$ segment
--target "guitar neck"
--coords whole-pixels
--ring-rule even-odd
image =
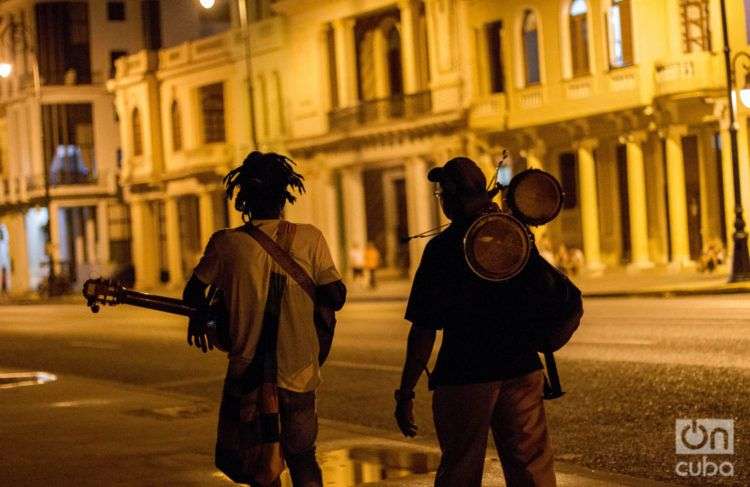
[[[127,304],[144,308],[190,317],[197,313],[197,309],[193,306],[187,305],[181,299],[155,295],[129,290],[124,290],[119,298],[119,303]]]

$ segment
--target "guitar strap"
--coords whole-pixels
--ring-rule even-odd
[[[284,220],[280,220],[279,224],[277,237],[278,243],[257,227],[249,223],[244,226],[243,230],[256,240],[281,268],[300,285],[301,288],[306,292],[313,302],[315,302],[315,283],[306,271],[293,259],[289,253],[290,246],[296,232],[296,226],[293,224]]]

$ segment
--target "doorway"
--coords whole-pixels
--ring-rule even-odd
[[[686,199],[690,256],[691,260],[698,260],[702,253],[703,243],[701,222],[702,222],[701,194],[700,179],[699,152],[698,137],[695,135],[687,136],[682,139],[682,146],[684,162],[685,184]]]

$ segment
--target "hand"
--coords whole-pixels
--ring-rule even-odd
[[[401,398],[396,400],[396,406],[394,414],[397,424],[401,432],[407,437],[415,437],[418,429],[414,419],[413,409],[414,399]]]
[[[188,345],[196,347],[206,353],[214,348],[214,343],[207,331],[205,322],[199,319],[191,318],[188,325],[187,338]]]

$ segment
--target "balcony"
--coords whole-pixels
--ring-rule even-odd
[[[698,52],[684,55],[675,59],[659,60],[655,65],[654,79],[656,95],[670,95],[679,93],[709,89],[724,88],[724,74],[721,56],[708,52]]]
[[[393,120],[404,119],[410,119],[432,112],[432,99],[430,90],[417,93],[364,101],[358,105],[351,107],[340,108],[329,113],[329,131],[348,130],[368,125],[382,123]]]

